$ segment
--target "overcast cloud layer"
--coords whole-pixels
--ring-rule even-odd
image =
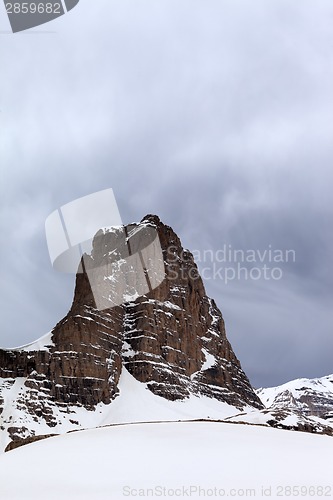
[[[9,347],[30,342],[51,329],[67,312],[73,295],[74,276],[57,273],[50,265],[44,233],[44,220],[56,208],[86,194],[113,187],[124,223],[140,220],[147,213],[156,213],[179,234],[185,247],[194,250],[218,250],[229,244],[236,249],[294,249],[297,261],[278,264],[284,273],[281,280],[233,280],[227,284],[218,276],[205,280],[206,289],[222,310],[226,323],[228,336],[251,382],[256,386],[276,385],[293,378],[322,376],[333,372],[332,291],[333,29],[333,5],[331,1],[237,0],[145,0],[82,0],[70,13],[34,31],[13,35],[8,33],[9,27],[4,8],[0,3],[0,58],[2,73],[0,88],[1,242],[1,317],[0,346]],[[214,267],[212,262],[198,262],[200,268]]]

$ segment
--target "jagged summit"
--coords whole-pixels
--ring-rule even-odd
[[[333,374],[324,377],[312,379],[301,378],[286,383],[280,386],[258,390],[257,393],[266,407],[276,410],[283,409],[288,409],[300,415],[313,416],[329,421],[333,426]]]
[[[105,407],[111,417],[117,401],[121,374],[125,370],[136,384],[140,384],[156,398],[166,404],[185,403],[195,400],[197,405],[193,417],[207,417],[207,401],[214,401],[221,406],[221,417],[238,412],[246,407],[263,408],[262,403],[253,390],[226,336],[223,318],[214,301],[207,297],[203,283],[191,253],[184,250],[178,237],[170,227],[163,224],[157,216],[148,214],[140,223],[98,232],[94,239],[91,255],[85,255],[77,275],[73,302],[69,314],[56,325],[46,347],[37,342],[35,351],[32,345],[28,349],[0,350],[0,399],[1,425],[8,438],[17,439],[31,435],[62,431],[82,426],[86,420],[82,412],[100,410],[105,417]],[[152,232],[148,227],[153,227],[158,239]]]
[[[141,223],[149,222],[150,223],[156,226],[156,227],[161,224],[161,220],[160,219],[157,215],[152,214],[148,214],[142,218],[140,222]]]
[[[290,429],[322,434],[333,435],[333,375],[329,375],[321,378],[311,379],[304,378],[293,380],[278,387],[262,388],[255,391],[265,405],[265,409],[244,413],[228,418],[228,421],[240,422],[265,425],[286,429]]]

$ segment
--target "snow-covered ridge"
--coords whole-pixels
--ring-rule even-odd
[[[122,225],[116,225],[114,226],[105,226],[100,229],[104,235],[108,233],[115,233],[121,230],[124,226]]]
[[[280,428],[298,430],[321,434],[327,434],[333,437],[333,375],[329,375],[321,378],[311,379],[304,378],[293,380],[277,387],[262,388],[255,391],[267,408],[259,411],[251,409],[250,411],[233,416],[226,420],[239,423],[246,423],[258,425],[268,425]]]
[[[52,331],[48,332],[48,333],[31,343],[17,347],[4,349],[2,350],[9,351],[23,351],[27,352],[38,351],[49,351],[50,346],[51,347],[55,345],[54,344],[52,338]]]
[[[311,391],[323,393],[332,396],[332,404],[333,402],[333,374],[320,378],[310,379],[304,378],[296,379],[276,387],[264,388],[259,388],[256,392],[266,407],[270,407],[278,395],[286,391],[287,391],[295,398],[299,398],[302,391]]]

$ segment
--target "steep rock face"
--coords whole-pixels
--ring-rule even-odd
[[[133,301],[128,301],[119,306],[108,310],[112,318],[119,316],[117,338],[122,340],[122,363],[137,380],[148,383],[149,389],[155,394],[171,400],[187,397],[191,393],[207,395],[236,406],[241,407],[247,404],[261,408],[261,403],[254,393],[248,380],[226,337],[223,318],[214,301],[208,298],[191,253],[184,250],[178,237],[171,228],[161,223],[158,217],[150,215],[144,218],[138,227],[153,227],[158,233],[164,263],[165,277],[159,286]],[[95,266],[104,273],[103,280],[108,279],[110,254],[114,260],[114,248],[121,246],[120,240],[123,229],[99,234],[95,238],[91,256],[85,260],[85,269]],[[88,304],[95,306],[87,273],[82,273],[78,278],[72,309],[82,315],[81,308]]]
[[[168,400],[181,400],[193,395],[204,395],[241,409],[247,405],[258,408],[263,406],[244,373],[226,337],[223,318],[214,301],[208,298],[191,253],[184,250],[178,237],[171,228],[161,223],[157,216],[148,215],[139,224],[97,233],[94,239],[92,254],[83,258],[76,282],[73,304],[67,316],[57,324],[41,348],[29,347],[13,350],[0,350],[0,414],[2,429],[7,429],[11,439],[24,438],[35,433],[25,425],[27,413],[37,422],[45,421],[48,427],[56,427],[68,417],[69,405],[81,406],[90,410],[100,403],[109,404],[118,394],[118,383],[123,365],[139,382],[145,382],[152,393]],[[145,242],[151,228],[158,234],[161,247],[160,254],[155,241],[148,246],[149,250],[145,255],[139,248],[143,233]],[[162,261],[164,273],[163,279],[158,279],[157,260]],[[15,404],[20,416],[13,417],[10,412],[9,404]],[[122,281],[125,274],[129,277],[130,287]],[[137,272],[138,262],[143,262],[143,270]],[[123,298],[119,301],[119,288]],[[138,296],[137,291],[146,292]]]
[[[124,339],[127,348],[123,354],[124,363],[128,370],[140,381],[147,382],[151,391],[158,395],[171,399],[180,399],[188,396],[190,392],[207,395],[240,407],[247,403],[256,407],[260,405],[226,337],[223,318],[214,301],[208,298],[191,253],[183,249],[179,239],[170,227],[162,225],[155,216],[148,216],[142,221],[153,225],[157,228],[163,252],[166,277],[159,287],[132,303],[125,304]]]
[[[121,368],[120,352],[121,348],[121,339],[113,333],[118,327],[116,314],[111,318],[107,312],[102,316],[87,307],[83,307],[84,316],[70,312],[52,331],[52,345],[44,347],[48,349],[38,351],[24,350],[16,350],[10,351],[0,350],[0,376],[5,379],[14,380],[21,377],[26,378],[25,385],[33,390],[47,392],[50,399],[64,405],[68,403],[79,404],[90,407],[99,402],[109,403],[116,392],[116,388]]]

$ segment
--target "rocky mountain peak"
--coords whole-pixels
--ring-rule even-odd
[[[160,218],[156,215],[152,214],[148,214],[142,218],[140,222],[141,223],[150,223],[155,226],[158,227],[161,223]]]
[[[97,234],[94,240],[92,254],[84,259],[83,273],[78,274],[72,311],[81,312],[81,316],[87,315],[87,306],[96,307],[91,290],[91,270],[99,269],[98,288],[99,292],[106,281],[117,276],[115,283],[118,290],[120,280],[119,273],[125,274],[130,282],[122,285],[122,299],[109,309],[109,301],[114,302],[114,297],[106,297],[110,289],[109,282],[101,302],[106,308],[97,313],[117,326],[117,338],[122,345],[121,352],[116,352],[116,358],[121,355],[121,363],[137,380],[147,383],[150,390],[155,394],[168,399],[180,399],[188,397],[191,393],[207,395],[240,407],[247,404],[261,406],[227,339],[223,318],[214,301],[207,297],[203,283],[191,253],[184,250],[178,237],[170,227],[163,224],[157,216],[149,214],[139,223]],[[158,257],[163,268],[163,279],[158,281],[158,286],[147,286],[144,293],[135,298],[138,289],[144,288],[142,283],[150,273],[152,283],[155,269],[152,263]],[[132,258],[126,246],[125,240],[141,253],[146,264],[146,277],[139,266],[135,269],[132,263],[128,264],[127,260]],[[130,242],[150,225],[156,230],[161,252],[149,247],[152,234],[144,233],[143,242]],[[115,246],[118,253],[114,260]],[[119,258],[122,263],[119,271]]]
[[[57,324],[50,334],[47,344],[40,348],[40,343],[31,345],[28,349],[0,350],[0,406],[2,414],[2,429],[7,431],[12,440],[29,436],[41,429],[34,422],[61,430],[61,423],[70,420],[67,409],[81,407],[93,412],[99,404],[109,405],[110,414],[119,394],[119,381],[123,370],[157,397],[167,401],[185,401],[191,398],[208,398],[240,410],[245,407],[262,408],[262,403],[253,390],[226,336],[223,318],[214,301],[206,295],[205,288],[191,253],[183,249],[179,238],[169,226],[164,225],[156,215],[148,214],[140,223],[100,230],[95,236],[91,254],[83,256],[77,277],[73,302],[68,315]],[[11,409],[15,407],[19,410],[13,420]]]

